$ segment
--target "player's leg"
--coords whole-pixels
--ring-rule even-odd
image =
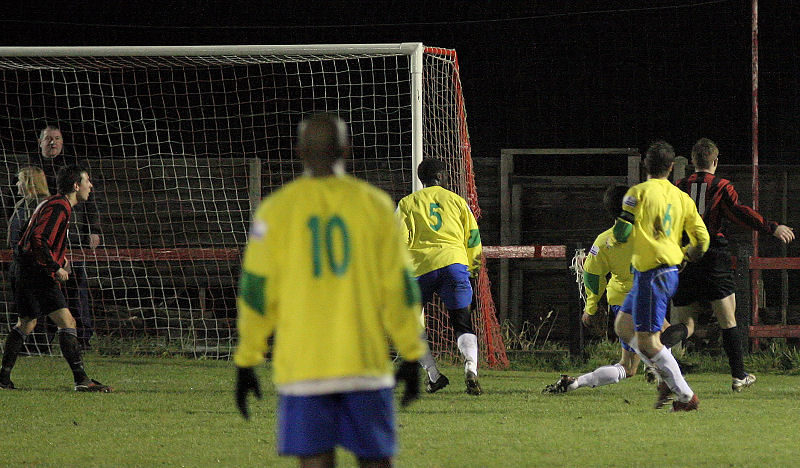
[[[31,277],[22,269],[18,269],[15,276],[14,295],[18,317],[17,323],[10,331],[6,339],[2,362],[0,366],[0,388],[11,389],[15,388],[10,376],[19,354],[26,340],[35,327],[41,310],[40,301],[43,296],[41,289],[41,278]]]
[[[700,302],[707,299],[709,285],[707,284],[710,274],[708,258],[703,258],[699,262],[687,264],[679,274],[679,283],[672,300],[671,320],[672,324],[662,331],[661,342],[666,346],[672,348],[693,334],[695,324],[700,306]]]
[[[65,307],[61,307],[48,315],[58,327],[57,333],[62,354],[67,362],[73,374],[75,385],[75,390],[82,392],[94,392],[109,393],[113,391],[112,387],[104,385],[97,381],[89,378],[85,371],[82,356],[80,345],[77,337],[76,322],[69,309]]]
[[[339,414],[338,425],[338,444],[355,454],[361,467],[389,467],[392,463],[392,458],[396,452],[393,389],[385,389],[376,391],[365,391],[342,393],[342,408]]]
[[[93,323],[89,300],[88,287],[88,282],[85,265],[81,263],[72,263],[71,268],[72,272],[66,286],[68,301],[68,307],[76,320],[76,329],[78,332],[78,339],[82,349],[88,349],[90,340],[93,333]]]
[[[681,373],[677,362],[669,349],[660,342],[660,335],[670,299],[677,289],[678,275],[676,267],[660,267],[644,272],[635,272],[634,281],[638,287],[633,308],[633,317],[636,339],[637,352],[644,363],[654,365],[664,381],[659,386],[656,408],[660,408],[666,402],[670,392],[674,394],[679,403],[683,405],[691,404],[691,409],[697,409],[696,397]]]
[[[336,466],[335,457],[335,450],[331,450],[328,452],[306,457],[298,457],[299,466],[302,468],[332,468]]]
[[[10,330],[5,342],[5,346],[2,359],[2,364],[0,367],[0,389],[14,389],[15,387],[10,378],[12,370],[16,363],[17,358],[28,336],[33,330],[37,322],[36,318],[19,317],[17,322],[14,327]]]
[[[680,306],[673,304],[671,311],[672,324],[663,330],[660,338],[662,343],[666,346],[671,348],[678,345],[684,340],[693,335],[697,318],[701,305],[697,302],[692,302],[691,304]]]
[[[711,301],[711,307],[722,331],[723,347],[727,355],[730,367],[732,380],[732,390],[738,392],[747,387],[751,386],[756,380],[755,375],[749,374],[744,370],[743,356],[744,352],[741,334],[736,322],[735,313],[735,293],[718,300]]]
[[[334,453],[338,437],[338,414],[341,404],[341,394],[329,394],[305,396],[299,396],[278,394],[277,421],[277,450],[280,455],[297,457],[302,466],[332,466],[335,462]]]
[[[480,395],[482,390],[478,381],[478,341],[473,327],[471,306],[473,299],[473,293],[469,277],[469,273],[466,266],[462,264],[453,264],[441,269],[442,277],[441,284],[438,293],[448,311],[450,322],[457,340],[457,346],[465,362],[465,376],[466,392],[473,395]]]
[[[593,371],[574,378],[564,374],[555,384],[548,385],[543,391],[543,393],[565,393],[583,387],[594,387],[614,384],[626,378],[635,375],[636,369],[639,363],[639,358],[635,351],[624,340],[620,340],[621,348],[621,360],[616,364],[599,367]],[[608,308],[615,320],[616,327],[616,318],[620,313],[621,306],[617,305],[613,305]]]
[[[432,301],[434,292],[439,288],[440,282],[440,270],[435,270],[416,278],[421,294],[421,298],[423,306],[420,316],[420,321],[422,326],[424,339],[427,340],[425,313],[425,306]],[[437,366],[429,346],[427,351],[419,360],[420,364],[426,371],[428,378],[426,385],[426,393],[434,393],[446,387],[449,383],[449,379],[440,373]]]

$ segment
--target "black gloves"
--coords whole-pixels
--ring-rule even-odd
[[[251,391],[259,400],[262,396],[257,377],[252,367],[237,367],[237,377],[235,393],[235,397],[237,406],[244,419],[249,419],[248,403],[247,402],[248,395]]]
[[[402,407],[406,407],[420,396],[420,366],[418,362],[414,361],[403,361],[398,368],[395,376],[398,386],[402,381],[404,384],[404,391],[400,403]]]

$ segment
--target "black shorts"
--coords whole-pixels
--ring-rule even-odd
[[[699,262],[689,262],[679,274],[679,282],[677,291],[672,300],[674,306],[687,306],[696,302],[709,302],[727,297],[735,292],[735,286],[731,255],[725,247],[711,246]]]
[[[60,309],[68,308],[65,297],[58,282],[47,274],[38,270],[29,269],[22,267],[17,267],[14,289],[18,317],[34,319],[47,315]]]

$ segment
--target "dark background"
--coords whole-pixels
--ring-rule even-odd
[[[679,154],[687,155],[694,141],[703,135],[719,143],[723,163],[749,163],[751,155],[751,2],[747,0],[677,1],[380,2],[370,1],[309,2],[288,1],[214,2],[70,2],[16,5],[13,1],[0,6],[0,44],[37,46],[358,43],[420,42],[458,50],[474,157],[499,157],[501,147],[645,147],[651,141],[662,137],[673,144]],[[760,164],[791,163],[799,157],[800,129],[796,117],[800,112],[800,8],[791,0],[761,1],[759,14],[760,120]]]

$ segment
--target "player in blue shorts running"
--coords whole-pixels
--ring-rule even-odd
[[[236,402],[245,419],[249,416],[247,398],[251,392],[260,398],[260,388],[253,368],[264,361],[268,337],[274,333],[273,378],[279,395],[277,421],[278,453],[298,457],[301,466],[335,466],[335,446],[342,446],[355,454],[361,467],[390,466],[396,450],[393,393],[394,381],[387,337],[406,359],[397,375],[405,384],[404,405],[419,395],[419,359],[427,350],[417,315],[420,307],[418,286],[411,276],[408,256],[389,196],[371,185],[344,173],[344,161],[350,148],[346,125],[338,116],[317,113],[299,125],[297,153],[304,165],[305,174],[266,197],[255,213],[244,258],[237,300],[239,341],[234,357],[237,368]]]
[[[663,380],[658,387],[657,409],[663,407],[674,395],[673,411],[697,410],[699,400],[682,375],[677,362],[669,349],[661,344],[660,335],[670,299],[676,292],[678,281],[678,267],[685,259],[697,261],[709,247],[709,233],[692,199],[669,181],[668,177],[673,168],[675,155],[672,146],[660,140],[649,147],[644,160],[649,179],[631,188],[624,198],[621,212],[613,229],[613,237],[616,242],[633,244],[632,263],[634,270],[633,285],[616,318],[615,327],[618,336],[636,350],[643,362],[656,368]],[[692,243],[684,250],[681,246],[682,236],[685,231]]]
[[[447,175],[443,161],[431,158],[423,160],[418,167],[418,177],[425,187],[399,201],[397,211],[404,229],[415,273],[422,295],[422,304],[430,302],[436,292],[447,309],[457,342],[457,346],[465,361],[465,373],[466,393],[479,396],[483,391],[478,381],[478,342],[473,326],[470,307],[473,295],[470,277],[476,278],[480,267],[480,256],[482,248],[477,222],[465,199],[441,186],[447,182]],[[449,380],[439,372],[432,356],[429,352],[420,361],[428,373],[427,393],[433,393],[448,385]]]

